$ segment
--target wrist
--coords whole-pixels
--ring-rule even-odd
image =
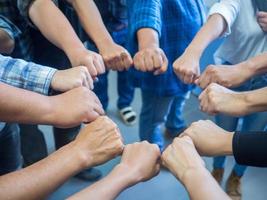
[[[139,30],[138,29],[137,35],[138,41],[138,45],[139,51],[149,48],[159,48],[159,41],[158,34],[154,29],[148,28],[143,28]]]
[[[191,58],[195,59],[200,60],[200,59],[202,55],[202,51],[193,45],[190,45],[187,49],[186,47],[185,53],[189,55],[190,55]]]
[[[242,62],[236,65],[235,66],[242,75],[243,77],[244,75],[244,81],[248,80],[250,78],[256,74],[255,68],[256,69],[255,63],[251,60],[247,60],[247,61]]]
[[[198,167],[193,167],[189,168],[185,171],[183,175],[180,179],[181,183],[187,188],[187,186],[192,184],[192,181],[193,183],[196,177],[196,181],[198,177],[202,177],[206,176],[209,172],[207,170],[204,166],[200,166]],[[206,179],[201,179],[204,180]]]
[[[83,44],[81,45],[79,45],[71,47],[66,50],[64,50],[64,51],[69,59],[72,65],[76,62],[75,61],[80,54],[84,53],[86,50],[87,52],[87,50]],[[76,66],[71,66],[74,67]]]
[[[233,152],[232,147],[232,143],[234,132],[230,132],[225,134],[222,147],[220,147],[224,150],[219,154],[222,155],[232,155]]]
[[[109,47],[115,44],[111,36],[109,34],[106,36],[100,37],[94,40],[94,44],[95,43],[97,48],[99,51],[100,52],[104,51],[104,50],[108,48],[106,47]]]

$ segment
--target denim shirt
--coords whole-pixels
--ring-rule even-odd
[[[183,84],[173,72],[172,64],[184,51],[190,43],[205,21],[205,8],[202,0],[129,0],[127,1],[129,17],[129,48],[133,56],[138,50],[138,44],[136,34],[139,29],[146,28],[151,28],[158,32],[160,47],[165,53],[169,61],[168,71],[161,75],[155,76],[151,73],[145,72],[145,73],[132,69],[132,77],[135,85],[140,87],[144,90],[148,90],[160,96],[169,96],[182,95],[188,92],[193,86]]]

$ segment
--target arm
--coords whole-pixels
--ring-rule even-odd
[[[230,199],[220,187],[212,176],[205,167],[203,160],[201,158],[197,152],[191,139],[187,136],[181,138],[176,138],[172,144],[163,152],[162,157],[163,165],[167,167],[185,187],[189,193],[190,199],[196,200],[207,199]]]
[[[128,51],[121,46],[115,44],[112,38],[106,28],[103,22],[100,14],[93,0],[66,0],[71,3],[79,17],[80,20],[85,30],[90,37],[94,42],[103,58],[107,67],[111,69],[121,71],[129,68],[132,64],[132,59]]]
[[[131,144],[126,146],[123,152],[121,163],[115,167],[109,175],[86,189],[78,193],[69,199],[99,199],[112,200],[116,198],[121,192],[129,187],[134,185],[140,182],[148,180],[158,174],[160,169],[160,165],[158,161],[160,156],[160,152],[159,148],[155,145],[144,142]]]
[[[239,11],[240,1],[238,0],[231,0],[229,1],[221,1],[220,3],[216,3],[210,10],[210,15],[206,23],[200,30],[195,37],[191,43],[187,48],[181,57],[180,57],[173,63],[174,70],[177,76],[186,83],[190,84],[195,82],[195,81],[199,76],[200,72],[199,65],[199,61],[204,51],[209,44],[214,40],[223,35],[228,35],[231,31],[231,27],[237,16]]]
[[[252,77],[258,75],[263,74],[267,72],[267,58],[266,60],[267,53],[263,53],[259,55],[252,58],[248,60],[235,65],[212,65],[208,66],[196,82],[201,88],[205,89],[209,84],[213,83],[217,83],[228,88],[232,88],[237,87],[241,85]]]
[[[63,94],[51,97],[42,96],[42,95],[13,87],[2,83],[0,83],[0,90],[2,91],[0,94],[0,120],[6,122],[16,122],[28,124],[46,124],[53,125],[59,127],[65,128],[77,126],[83,122],[87,123],[92,121],[104,113],[102,106],[95,94],[89,90],[85,88],[77,88]]]
[[[5,30],[4,30],[0,28],[0,53],[3,54],[8,54],[12,53],[13,50],[15,46],[15,42],[14,41]]]
[[[82,65],[87,67],[92,77],[95,77],[99,74],[104,73],[105,69],[101,56],[93,52],[87,50],[77,36],[69,22],[60,10],[56,6],[51,0],[48,1],[44,0],[35,0],[31,5],[29,9],[29,17],[47,39],[64,51],[70,60],[73,67],[77,66]]]
[[[251,113],[258,112],[262,112],[267,110],[267,101],[266,103],[267,95],[267,87],[260,89],[252,91],[244,92],[236,92],[214,83],[212,83],[205,89],[199,97],[201,110],[207,113],[212,115],[220,113],[226,114],[234,116],[243,116]]]
[[[116,125],[106,117],[100,117],[100,118],[83,129],[75,140],[62,148],[45,159],[33,165],[19,171],[0,177],[0,198],[4,199],[8,197],[8,199],[42,199],[52,192],[69,178],[85,168],[101,164],[113,158],[122,152],[123,143],[122,145],[121,137]],[[99,130],[99,127],[106,127],[101,130]]]

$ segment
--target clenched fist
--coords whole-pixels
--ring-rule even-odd
[[[267,32],[267,12],[266,12],[261,11],[257,13],[257,20],[259,25],[264,32]]]
[[[212,83],[203,91],[199,97],[200,103],[200,109],[204,112],[209,113],[207,114],[214,115],[219,113],[223,113],[228,115],[237,116],[241,116],[246,114],[247,108],[246,99],[244,93],[241,93],[235,92],[226,88],[215,83]]]
[[[158,174],[160,170],[160,151],[158,146],[154,144],[150,144],[146,141],[143,141],[143,142],[131,144],[126,146],[123,152],[123,153],[120,165],[124,166],[128,169],[128,173],[131,173],[135,183],[143,181],[146,181],[150,179]]]
[[[74,142],[75,146],[79,149],[80,155],[84,158],[86,167],[96,166],[104,163],[114,158],[122,153],[124,145],[123,144],[122,137],[118,128],[116,124],[112,120],[105,116],[97,118],[94,122],[92,122],[82,129],[76,138]]]
[[[121,46],[116,44],[117,43],[114,43],[110,45],[106,45],[105,48],[100,49],[100,53],[102,56],[106,66],[109,69],[119,71],[128,70],[131,66],[133,63],[131,56],[126,49]]]
[[[166,72],[166,71],[168,67],[168,60],[163,50],[157,47],[150,47],[140,50],[134,57],[134,65],[136,69],[141,71],[144,72],[153,72],[155,76],[163,73]]]
[[[75,88],[84,86],[85,87],[92,90],[94,88],[93,81],[93,80],[90,74],[89,73],[87,68],[83,66],[79,66],[79,67],[72,68],[65,70],[60,70],[56,71],[53,77],[51,84],[51,88],[56,91],[63,92],[65,92]]]
[[[175,73],[180,80],[187,84],[193,84],[195,80],[199,77],[200,74],[199,59],[194,56],[194,55],[190,53],[185,51],[183,55],[176,60],[173,64],[173,68]]]
[[[199,153],[200,154],[204,156],[213,156],[226,155],[230,155],[232,151],[232,140],[233,134],[224,130],[223,129],[219,127],[211,121],[207,120],[206,121],[200,120],[200,121],[192,123],[190,127],[184,131],[182,135],[179,137],[188,136],[192,139],[195,146]]]
[[[184,181],[184,177],[189,170],[194,169],[204,169],[205,165],[199,154],[198,154],[192,141],[190,137],[186,136],[182,138],[176,138],[171,145],[169,145],[167,149],[163,152],[162,157],[162,161],[164,166],[168,168],[176,177],[179,180],[183,183]]]
[[[100,115],[104,115],[104,111],[100,102],[96,95],[91,91],[87,88],[83,87],[79,87],[62,94],[50,97],[49,98],[51,106],[53,107],[52,112],[50,115],[49,123],[57,127],[66,128],[73,127],[78,125],[82,123],[87,123],[93,121],[99,117]]]
[[[251,74],[248,68],[244,66],[245,67],[242,67],[243,63],[239,63],[241,64],[233,65],[209,65],[201,75],[197,81],[196,79],[196,84],[200,86],[201,88],[205,89],[209,84],[213,83],[217,83],[228,88],[231,88],[239,86],[243,83],[250,78]]]
[[[94,79],[99,75],[105,73],[105,66],[102,57],[98,54],[92,51],[86,50],[88,49],[82,48],[84,49],[78,49],[72,52],[72,55],[68,56],[70,57],[70,61],[72,65],[72,67],[83,66],[85,66],[88,70],[92,78]]]

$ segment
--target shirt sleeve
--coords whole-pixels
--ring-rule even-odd
[[[20,59],[13,59],[13,58],[0,55],[0,81],[7,84],[20,88],[46,95],[48,95],[52,79],[56,71],[57,70],[49,67],[48,67],[25,61]]]
[[[129,18],[129,22],[131,26],[130,33],[133,37],[139,29],[144,28],[149,28],[153,29],[158,32],[160,38],[161,35],[162,23],[161,17],[162,13],[162,0],[128,0]]]
[[[246,133],[236,132],[234,135],[232,144],[233,154],[238,164],[251,166],[260,167],[267,167],[267,132],[256,132],[258,133],[252,132]]]
[[[220,14],[225,20],[227,24],[227,28],[224,34],[224,36],[231,34],[231,28],[237,17],[239,13],[240,9],[240,0],[222,0],[219,2],[214,4],[211,8],[209,12],[209,16],[213,15],[214,14]]]
[[[6,18],[4,16],[0,15],[0,29],[4,30],[10,37],[11,38],[14,40],[18,37],[21,32],[17,26],[16,26],[10,21]]]

